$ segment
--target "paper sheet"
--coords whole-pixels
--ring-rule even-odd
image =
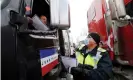
[[[47,25],[43,24],[42,22],[37,15],[35,15],[32,17],[33,25],[37,30],[46,30],[44,31],[48,30],[48,29]]]
[[[70,67],[77,67],[77,63],[76,58],[74,58],[66,57],[62,56],[62,61],[66,69],[68,69]]]

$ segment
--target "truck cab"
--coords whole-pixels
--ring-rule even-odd
[[[65,0],[1,0],[1,51],[1,61],[2,67],[1,65],[2,75],[2,80],[44,80],[50,72],[52,75],[53,69],[58,69],[53,73],[57,74],[57,73],[62,70],[59,68],[60,64],[60,60],[59,59],[60,55],[64,55],[65,53],[63,35],[62,30],[66,30],[70,28],[70,23],[69,6],[68,2]],[[38,20],[37,21],[42,24],[42,23],[39,17],[41,17],[39,16],[43,15],[47,17],[48,21],[47,30],[42,29],[46,25],[41,26],[40,30],[40,26],[37,25],[36,27],[33,25],[34,21],[29,21],[32,20],[36,16]],[[30,20],[28,18],[29,16]]]

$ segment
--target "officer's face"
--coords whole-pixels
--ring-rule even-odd
[[[88,40],[89,38],[88,47],[90,47],[96,44],[96,43],[92,37],[90,36],[89,35]]]
[[[42,16],[40,17],[42,22],[45,24],[47,24],[47,18],[44,16]]]

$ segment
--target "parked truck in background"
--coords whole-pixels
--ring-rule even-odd
[[[2,80],[44,80],[42,79],[50,80],[49,78],[54,78],[53,80],[57,79],[55,78],[51,76],[57,76],[59,72],[60,72],[62,67],[61,68],[60,58],[59,60],[60,55],[65,55],[64,41],[63,34],[62,30],[66,30],[69,29],[70,25],[69,5],[67,1],[68,0],[1,0],[1,51],[1,72]],[[36,27],[32,25],[32,20],[28,20],[27,17],[31,17],[29,18],[35,17],[36,14],[36,18],[37,18],[42,15],[46,16],[50,25],[47,25],[47,30],[41,30],[39,29],[44,29],[44,27],[36,26]],[[41,21],[42,20],[38,20],[37,22]]]
[[[133,0],[94,0],[91,5],[89,9],[87,14],[88,20],[88,24],[89,32],[96,32],[100,34],[102,40],[101,43],[102,43],[104,48],[108,50],[110,57],[114,66],[113,70],[114,76],[113,80],[132,80],[133,78]]]

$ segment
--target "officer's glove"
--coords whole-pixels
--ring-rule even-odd
[[[72,69],[71,67],[71,73],[73,76],[75,80],[81,80],[82,79],[83,80],[87,78],[87,77],[90,76],[89,72],[90,70],[77,67],[73,67]]]
[[[90,74],[90,70],[86,69],[83,69],[82,74],[83,77],[91,75]]]
[[[82,80],[82,76],[81,75],[82,69],[77,67],[72,67],[71,69],[71,73],[73,76],[74,80]]]
[[[71,70],[71,74],[76,75],[81,75],[82,71],[82,69],[77,67],[72,67]]]
[[[89,65],[84,65],[86,64],[82,65],[84,64],[78,64],[78,67],[83,68],[88,70],[92,70],[93,68],[93,67]]]

